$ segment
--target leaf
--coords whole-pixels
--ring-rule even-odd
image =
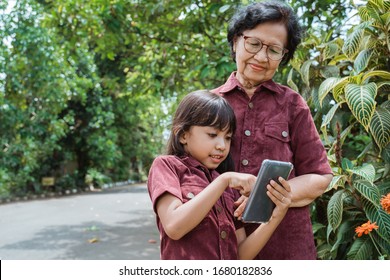
[[[340,224],[342,220],[343,204],[344,193],[345,191],[344,190],[340,190],[333,194],[329,201],[327,208],[327,215],[329,223],[333,231],[334,233]]]
[[[297,92],[299,92],[299,90],[297,86],[292,79],[292,75],[294,70],[293,69],[292,67],[288,75],[287,83],[291,88],[292,89]]]
[[[326,127],[330,122],[332,120],[335,113],[338,108],[339,108],[340,104],[335,104],[328,112],[323,119],[323,121],[321,125],[321,127]]]
[[[366,215],[371,222],[376,222],[379,228],[377,229],[377,233],[389,243],[390,243],[390,215],[386,213],[383,209],[374,205],[368,201],[367,200],[363,200],[363,204]]]
[[[330,191],[328,190],[337,189],[339,187],[344,187],[345,183],[346,176],[344,175],[337,175],[333,177],[332,180],[325,191],[326,192]]]
[[[368,78],[375,77],[379,77],[384,79],[388,81],[389,79],[390,81],[390,72],[380,70],[376,70],[374,71],[370,71],[363,75],[362,81],[365,82]]]
[[[379,190],[374,184],[369,181],[365,180],[355,180],[353,183],[354,188],[365,198],[370,201],[373,205],[379,206],[380,195]]]
[[[357,26],[353,32],[347,37],[342,48],[342,49],[344,53],[348,58],[353,59],[356,54],[358,53],[360,46],[362,39],[363,41],[364,32],[363,28],[359,28],[359,26]]]
[[[389,144],[390,140],[390,108],[384,107],[386,106],[382,106],[378,108],[377,108],[374,113],[370,124],[370,130],[375,141],[381,150]]]
[[[347,259],[350,260],[365,260],[369,259],[372,254],[373,249],[373,245],[371,239],[367,236],[363,236],[361,237],[356,239],[353,243],[350,249],[347,254]]]
[[[300,71],[302,78],[303,81],[306,85],[310,86],[310,69],[311,65],[314,61],[313,60],[309,60],[304,62],[300,70]]]
[[[339,74],[340,70],[338,66],[334,65],[326,65],[328,66],[321,67],[320,70],[320,74],[325,78],[337,77],[341,76]]]
[[[371,164],[367,164],[365,165],[357,168],[349,169],[349,171],[362,177],[371,183],[374,181],[376,172],[374,166]]]
[[[90,243],[95,243],[99,242],[99,239],[95,237],[90,239],[87,241]]]
[[[350,84],[346,85],[345,91],[346,95],[347,103],[352,112],[355,117],[365,128],[367,131],[372,117],[374,113],[376,104],[375,97],[377,93],[377,87],[375,83],[370,83],[365,85]]]
[[[363,50],[359,53],[354,62],[354,69],[356,73],[361,73],[367,66],[370,60],[373,51],[369,49],[364,49],[366,50]]]
[[[339,78],[332,77],[327,79],[322,82],[319,88],[319,96],[321,107],[323,101],[329,92],[338,85],[347,80],[348,78],[349,77]]]
[[[223,14],[224,13],[228,10],[230,9],[230,5],[226,5],[222,6],[219,10],[219,13]]]
[[[339,49],[339,45],[337,43],[331,42],[329,43],[327,43],[324,49],[323,54],[323,60],[325,60],[334,57],[337,53],[338,55]]]

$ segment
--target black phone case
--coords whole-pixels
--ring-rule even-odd
[[[278,161],[266,159],[262,164],[258,174],[257,180],[248,200],[242,216],[242,220],[247,223],[264,223],[268,222],[272,214],[275,205],[272,201],[268,196],[266,187],[271,179],[277,182],[279,182],[277,179],[279,176],[287,180],[293,168],[293,164],[289,162]]]

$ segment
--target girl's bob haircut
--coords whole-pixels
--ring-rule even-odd
[[[184,97],[179,104],[173,119],[172,127],[167,147],[167,154],[172,155],[181,156],[185,154],[184,146],[180,142],[180,138],[184,132],[188,132],[191,126],[210,126],[222,130],[228,129],[228,133],[234,133],[236,126],[236,121],[233,109],[223,97],[207,90],[199,90],[190,93]]]

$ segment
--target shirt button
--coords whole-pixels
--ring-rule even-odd
[[[221,206],[217,206],[217,208],[216,208],[218,213],[220,214],[222,211],[222,207]]]
[[[251,131],[249,130],[245,130],[245,132],[244,132],[246,136],[250,136],[251,135]]]
[[[248,105],[248,106],[251,110],[254,106],[254,105],[251,101]]]
[[[227,232],[223,230],[224,231],[221,231],[220,235],[222,239],[225,239],[227,236]]]
[[[284,131],[283,130],[282,135],[284,138],[288,137],[288,132],[286,131]]]
[[[195,197],[195,195],[191,192],[187,194],[187,198],[191,199]]]
[[[245,159],[243,160],[242,161],[242,165],[246,166],[247,165],[249,164],[249,161]]]

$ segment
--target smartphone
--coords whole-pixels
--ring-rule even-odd
[[[287,180],[293,168],[293,164],[289,162],[278,161],[274,160],[265,159],[263,162],[259,171],[257,179],[253,189],[249,196],[247,203],[242,216],[242,221],[248,223],[264,223],[268,222],[272,214],[275,205],[272,201],[268,196],[266,187],[271,179],[279,183],[278,178],[281,177]]]

